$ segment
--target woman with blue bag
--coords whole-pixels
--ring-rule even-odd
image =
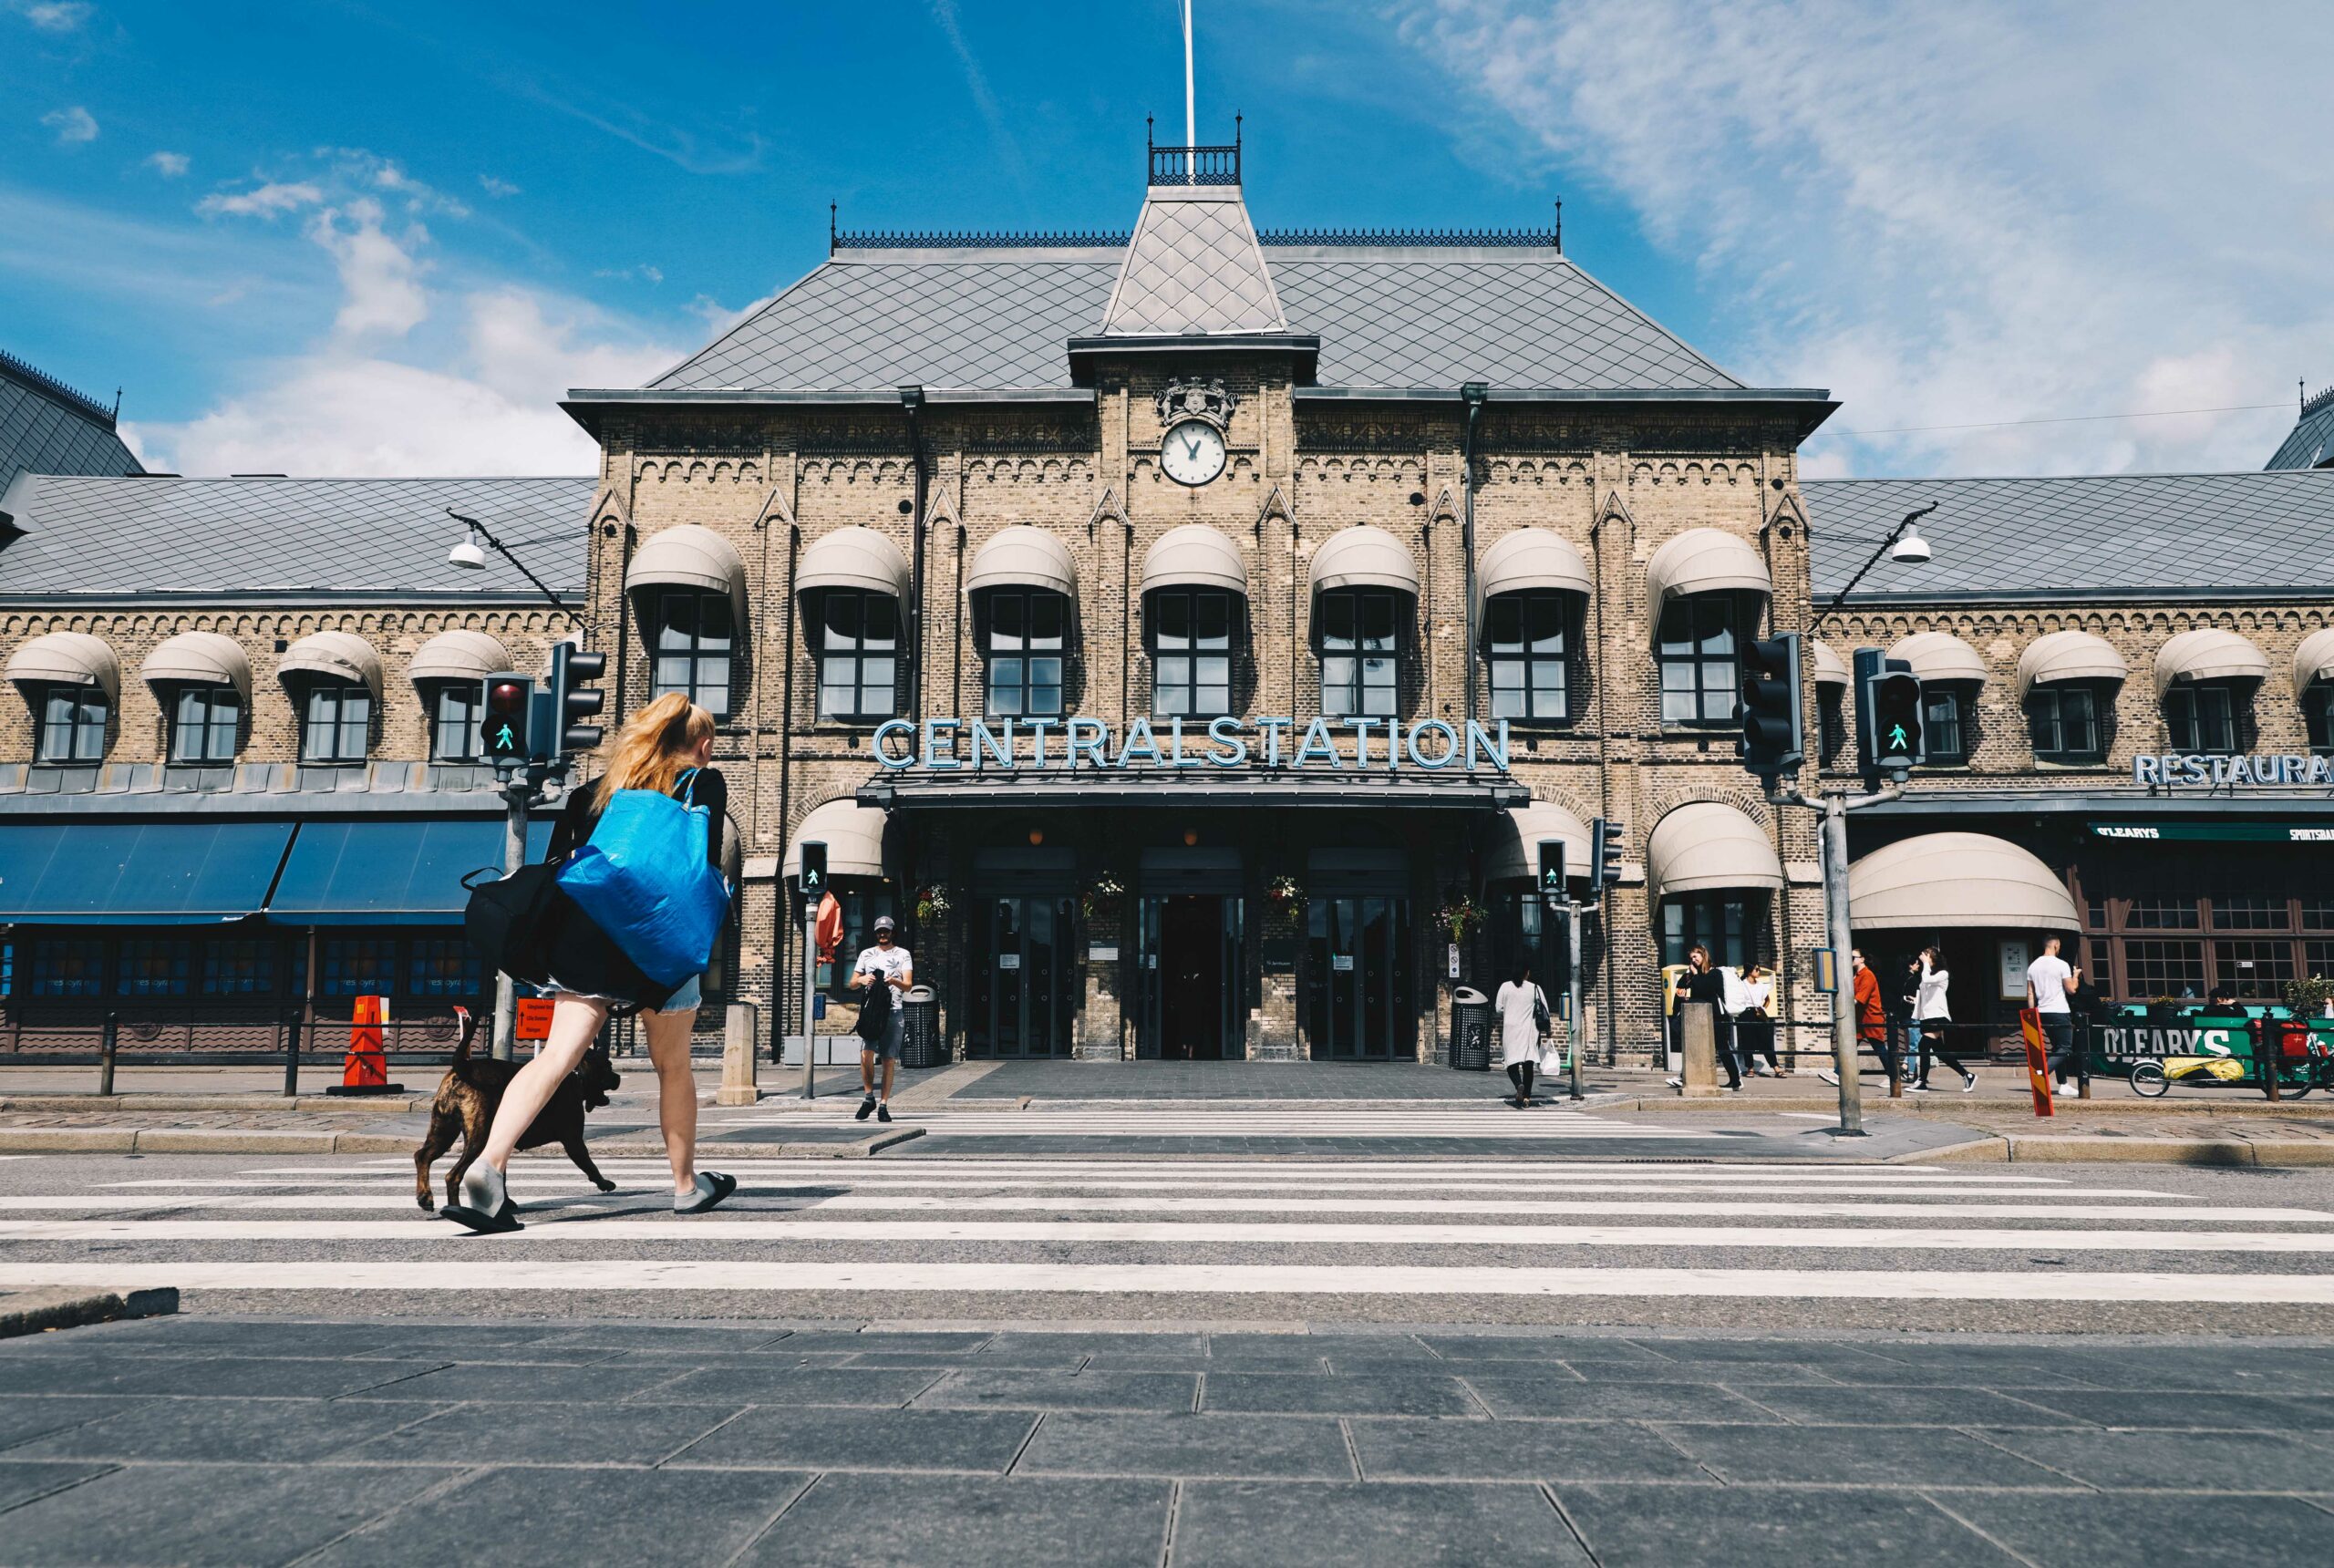
[[[604,776],[570,794],[550,842],[549,862],[559,869],[537,946],[555,1005],[547,1040],[506,1088],[481,1156],[464,1178],[460,1202],[441,1212],[475,1232],[520,1229],[509,1210],[504,1176],[518,1140],[595,1038],[614,1006],[639,1006],[659,1085],[659,1116],[673,1174],[676,1213],[703,1213],[735,1191],[735,1178],[694,1168],[697,1095],[689,1055],[704,971],[728,911],[730,889],[719,868],[727,791],[722,774],[708,766],[716,732],[711,716],[676,693],[652,701],[623,727]]]

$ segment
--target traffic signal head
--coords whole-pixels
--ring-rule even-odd
[[[1798,633],[1788,633],[1773,638],[1747,640],[1743,645],[1739,702],[1734,714],[1741,728],[1737,748],[1747,770],[1768,780],[1798,771],[1803,758]]]
[[[828,870],[827,845],[822,841],[805,841],[800,845],[800,888],[807,908],[813,908],[828,891]]]
[[[1924,686],[1905,660],[1884,658],[1878,649],[1857,649],[1855,666],[1858,705],[1859,745],[1864,770],[1875,776],[1900,773],[1925,762],[1925,749],[1922,727]]]
[[[1592,897],[1603,887],[1618,883],[1621,873],[1621,843],[1618,824],[1599,817],[1591,823],[1591,872]]]
[[[530,720],[535,688],[533,678],[508,671],[484,676],[482,744],[484,754],[498,763],[530,758]]]
[[[552,749],[562,754],[584,752],[598,748],[604,735],[600,725],[581,722],[600,714],[605,704],[605,692],[585,684],[600,679],[605,671],[606,655],[560,643],[553,649],[551,690],[552,724],[557,732]]]
[[[1538,841],[1537,854],[1539,891],[1544,903],[1552,905],[1562,902],[1566,896],[1565,873],[1565,846],[1562,840],[1544,839]]]

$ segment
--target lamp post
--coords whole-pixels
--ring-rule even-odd
[[[1846,812],[1901,798],[1905,776],[1901,772],[1873,793],[1852,795],[1843,790],[1826,790],[1812,799],[1793,787],[1771,789],[1771,799],[1807,807],[1822,813],[1821,845],[1826,909],[1826,942],[1833,954],[1833,1071],[1838,1079],[1840,1131],[1846,1136],[1864,1136],[1851,956],[1852,931],[1848,874]],[[1808,638],[1884,557],[1907,565],[1927,562],[1934,552],[1913,525],[1938,507],[1934,501],[1908,512],[1807,627]]]

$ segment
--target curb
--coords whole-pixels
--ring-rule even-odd
[[[2334,1143],[2291,1140],[2202,1140],[2012,1135],[2006,1140],[2009,1161],[2043,1163],[2119,1162],[2214,1166],[2334,1166]]]
[[[99,1109],[141,1112],[191,1111],[302,1111],[340,1113],[375,1113],[428,1109],[434,1096],[406,1093],[365,1097],[340,1097],[237,1094],[202,1095],[148,1093],[106,1095],[86,1094],[0,1095],[0,1111],[68,1112]]]
[[[179,1311],[179,1293],[174,1287],[157,1287],[118,1292],[85,1287],[43,1287],[0,1295],[0,1339],[31,1335],[122,1319],[172,1315]]]
[[[362,1154],[411,1154],[418,1141],[418,1135],[232,1130],[158,1129],[0,1129],[0,1153]],[[752,1161],[785,1159],[861,1159],[924,1135],[923,1127],[901,1127],[850,1143],[700,1143],[700,1152],[718,1150],[720,1159]],[[666,1152],[662,1140],[617,1140],[593,1144],[594,1153],[609,1158],[661,1158]]]

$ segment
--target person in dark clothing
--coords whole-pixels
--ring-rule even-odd
[[[736,1190],[736,1179],[694,1167],[697,1099],[689,1051],[702,986],[696,975],[676,987],[637,987],[638,975],[576,906],[560,897],[544,939],[550,991],[557,998],[547,1040],[506,1088],[483,1151],[464,1179],[461,1202],[442,1212],[475,1231],[517,1228],[506,1213],[504,1174],[517,1142],[563,1080],[574,1070],[616,1004],[641,1001],[651,1060],[658,1075],[661,1125],[672,1170],[676,1213],[709,1211]],[[570,794],[553,835],[548,859],[555,864],[590,839],[609,798],[619,789],[647,789],[686,799],[711,814],[708,856],[718,869],[726,812],[726,781],[708,764],[716,732],[711,716],[677,693],[649,703],[623,727],[604,776]],[[615,993],[610,973],[628,970],[630,995]]]
[[[1727,1072],[1729,1090],[1740,1090],[1742,1079],[1733,1051],[1731,1021],[1725,1008],[1724,975],[1713,965],[1708,947],[1698,944],[1689,951],[1689,970],[1678,976],[1675,995],[1678,1003],[1705,1002],[1712,1005],[1717,1061]],[[1671,1078],[1671,1086],[1682,1088],[1682,1078]]]

